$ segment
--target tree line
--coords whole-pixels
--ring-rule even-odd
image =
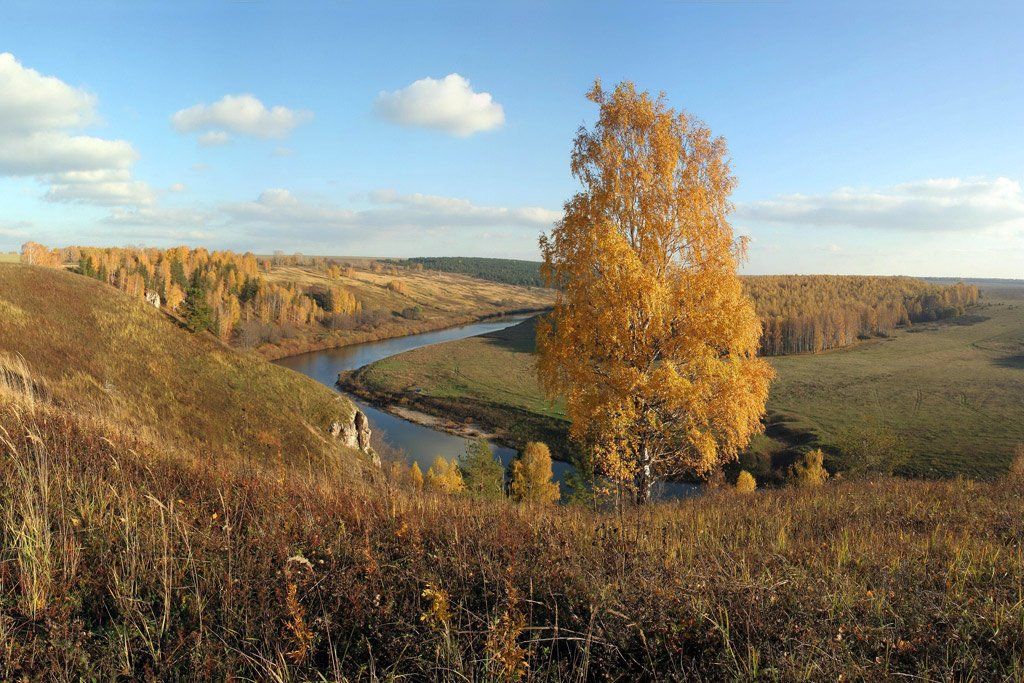
[[[540,273],[540,263],[532,261],[492,258],[462,257],[418,257],[407,260],[412,263],[431,270],[467,275],[481,279],[507,284],[523,286],[543,287],[544,283]]]
[[[145,297],[180,316],[193,331],[208,330],[224,340],[248,347],[271,341],[288,329],[318,326],[334,329],[366,322],[361,303],[350,290],[340,285],[314,286],[272,282],[263,276],[272,266],[269,259],[260,260],[254,254],[179,247],[163,250],[152,248],[112,248],[70,247],[53,250],[32,242],[23,245],[22,261],[54,268],[69,264],[80,274],[99,280],[137,297]],[[324,268],[329,278],[340,278],[345,271],[344,267],[331,263]]]
[[[322,270],[331,282],[352,275],[353,266],[325,257],[277,253],[270,257],[178,247],[172,249],[68,247],[55,250],[30,241],[22,247],[22,262],[51,267],[70,265],[80,273],[105,282],[135,296],[158,295],[162,306],[186,319],[192,329],[207,329],[225,341],[248,347],[277,342],[296,328],[351,329],[379,324],[388,316],[380,311],[365,311],[357,297],[342,284],[303,286],[296,283],[273,283],[262,276],[275,267],[298,266]],[[904,276],[779,275],[742,277],[744,291],[753,301],[763,329],[759,347],[761,356],[816,352],[845,346],[871,336],[885,336],[902,326],[960,315],[980,297],[976,286],[963,283],[939,284]],[[402,265],[458,273],[515,284],[532,284],[529,272],[540,278],[539,264],[523,260],[446,258],[413,258]],[[395,263],[374,261],[367,266],[375,273],[400,272]],[[413,306],[397,314],[413,321],[422,317],[422,309]],[[387,285],[398,292],[402,287],[400,280]]]
[[[761,356],[814,352],[845,346],[870,336],[887,336],[896,329],[914,323],[927,322],[963,314],[965,308],[978,302],[979,294],[977,286],[961,283],[945,285],[932,284],[916,278],[900,276],[889,277],[817,275],[804,276],[782,275],[744,277],[744,289],[751,298],[762,321]]]

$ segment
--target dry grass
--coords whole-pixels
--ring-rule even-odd
[[[312,267],[292,266],[276,266],[267,275],[268,279],[279,284],[296,283],[304,287],[319,286],[340,286],[352,293],[361,304],[363,311],[380,311],[387,314],[384,320],[371,330],[320,331],[300,330],[295,337],[274,345],[265,345],[259,350],[265,357],[273,359],[304,352],[426,332],[469,323],[487,317],[518,312],[540,310],[552,306],[554,296],[552,290],[490,282],[467,276],[435,271],[407,269],[392,266],[374,273],[366,262],[346,258],[357,266],[339,278],[330,278],[325,270]],[[421,313],[418,319],[408,319],[398,315],[404,310],[419,306]]]
[[[740,496],[724,493],[613,514],[576,507],[543,509],[414,491],[351,458],[311,462],[302,452],[280,445],[281,458],[210,457],[219,448],[236,455],[270,440],[300,439],[272,414],[299,414],[305,384],[276,384],[260,359],[240,360],[208,339],[185,335],[128,298],[67,274],[0,267],[0,296],[37,324],[0,324],[0,348],[4,349],[0,412],[0,680],[448,680],[855,679],[1020,680],[1024,675],[1024,489],[1018,481],[970,482],[851,481]],[[91,388],[107,365],[113,385],[139,402],[168,393],[180,411],[158,423]],[[197,438],[192,424],[228,424],[240,405],[266,432],[225,431],[213,445]],[[244,380],[241,404],[226,399],[209,405],[197,398]]]
[[[208,335],[191,335],[153,308],[95,280],[52,269],[0,264],[0,351],[5,385],[30,375],[46,385],[54,400],[88,414],[144,432],[154,438],[191,449],[202,448],[210,458],[237,457],[271,460],[282,458],[311,462],[339,457],[335,445],[325,436],[332,421],[350,416],[351,406],[332,391],[298,374],[266,363],[256,355],[235,352]]]
[[[875,481],[735,496],[727,493],[615,515],[575,508],[541,509],[416,493],[374,475],[302,474],[292,469],[211,463],[45,405],[31,414],[0,406],[0,536],[3,540],[0,676],[7,678],[343,679],[505,680],[517,671],[529,680],[642,679],[887,679],[900,675],[932,679],[1020,679],[1024,652],[1024,521],[1019,514],[1023,489],[1012,483]]]

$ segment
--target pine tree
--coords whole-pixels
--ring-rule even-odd
[[[488,442],[483,439],[476,439],[468,444],[466,451],[460,459],[459,466],[468,491],[476,497],[491,499],[499,498],[503,496],[504,470],[500,462],[492,452]]]
[[[205,297],[205,293],[199,285],[193,285],[188,290],[182,305],[182,315],[189,330],[195,332],[214,329],[213,313]]]

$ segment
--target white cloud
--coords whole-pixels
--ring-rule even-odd
[[[172,125],[180,134],[207,131],[207,135],[200,138],[201,145],[204,137],[208,143],[213,140],[221,140],[215,144],[222,144],[228,140],[228,132],[260,138],[284,138],[297,126],[310,121],[313,117],[312,112],[295,110],[279,105],[268,109],[261,101],[251,94],[226,95],[213,104],[201,103],[178,111],[170,117]]]
[[[67,201],[108,205],[131,205],[150,202],[153,194],[144,183],[130,179],[130,169],[138,155],[128,142],[76,134],[72,131],[97,121],[95,95],[73,87],[54,77],[44,75],[19,63],[9,52],[0,55],[0,176],[33,176],[51,185],[46,197],[49,201]]]
[[[206,211],[195,209],[176,209],[162,208],[153,206],[134,209],[116,208],[101,222],[120,234],[129,235],[134,239],[144,238],[178,242],[187,241],[206,241],[222,234],[208,230],[216,218]]]
[[[991,180],[934,179],[896,185],[879,190],[843,188],[826,195],[785,195],[774,200],[749,203],[738,207],[737,214],[741,219],[796,226],[869,228],[894,231],[923,231],[968,232],[995,228],[1024,226],[1024,195],[1020,183],[1004,177]]]
[[[0,223],[0,237],[13,237],[18,238],[27,237],[29,234],[28,229],[31,225],[27,222],[20,221],[22,222],[8,223]]]
[[[381,118],[403,126],[436,129],[455,136],[466,137],[478,132],[494,129],[502,125],[505,119],[502,106],[494,101],[491,95],[485,92],[479,93],[473,91],[468,80],[455,72],[441,79],[425,78],[416,81],[404,88],[391,92],[380,92],[373,111]]]
[[[468,200],[421,194],[400,194],[392,190],[379,190],[369,194],[370,208],[356,210],[340,207],[330,203],[301,200],[286,189],[267,189],[255,201],[225,205],[222,210],[231,221],[240,224],[257,225],[287,231],[319,229],[318,239],[334,231],[365,230],[405,231],[504,228],[548,229],[561,213],[537,207],[497,207],[476,205]]]
[[[11,176],[31,176],[64,171],[86,171],[110,169],[127,169],[138,156],[129,143],[119,140],[108,140],[90,136],[70,135],[62,131],[43,130],[24,134],[16,134],[9,138],[0,135],[0,174]],[[0,100],[4,96],[0,90]]]
[[[169,186],[168,189],[171,192],[178,193],[183,192],[187,190],[187,186],[183,183],[174,183]]]
[[[50,177],[51,186],[44,199],[54,202],[81,203],[105,206],[145,206],[154,203],[154,193],[146,183],[132,179],[128,170],[101,170],[99,171],[77,171],[61,173]]]
[[[468,200],[416,193],[403,195],[391,190],[378,190],[370,194],[370,202],[387,207],[379,213],[417,225],[426,226],[456,225],[467,226],[479,225],[488,226],[530,226],[548,228],[562,216],[561,212],[535,207],[500,207],[478,206]]]
[[[221,131],[211,131],[201,134],[197,139],[198,144],[202,147],[210,147],[223,146],[231,141],[231,137],[227,132]]]
[[[82,127],[95,121],[95,96],[84,91],[74,88],[51,76],[45,76],[34,70],[21,65],[11,53],[1,53],[0,59],[0,134],[16,132],[29,133],[42,129],[61,129]]]
[[[288,189],[267,189],[253,201],[218,206],[216,224],[223,234],[231,234],[248,249],[273,249],[285,244],[326,253],[381,254],[400,256],[468,253],[492,256],[536,258],[536,237],[561,216],[560,212],[537,207],[510,207],[478,205],[469,200],[421,194],[400,194],[392,190],[379,190],[357,198],[355,208],[291,193]]]

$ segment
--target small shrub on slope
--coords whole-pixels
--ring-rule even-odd
[[[744,470],[739,473],[735,486],[735,491],[742,494],[751,493],[755,491],[757,487],[756,479],[748,471]]]
[[[824,453],[818,448],[805,453],[792,467],[791,474],[794,485],[806,488],[820,486],[828,479],[829,474],[823,466]]]
[[[439,455],[427,472],[427,485],[433,490],[445,493],[458,493],[466,490],[466,485],[455,461],[449,461]]]

